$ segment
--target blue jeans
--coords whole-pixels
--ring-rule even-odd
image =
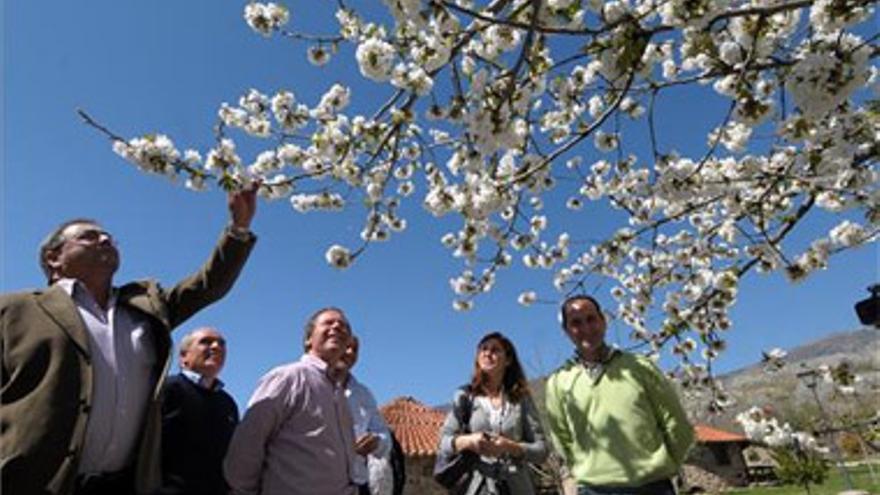
[[[585,485],[581,484],[578,485],[578,495],[677,495],[671,480],[666,479],[653,482],[637,487],[624,487],[602,486]]]

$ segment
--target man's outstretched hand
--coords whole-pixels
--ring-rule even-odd
[[[227,201],[232,224],[235,228],[249,230],[251,222],[256,212],[256,196],[260,183],[258,182],[253,182],[249,186],[229,192],[227,196]]]

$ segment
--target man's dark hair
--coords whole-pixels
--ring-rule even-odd
[[[603,315],[601,306],[597,299],[592,296],[584,294],[579,294],[568,297],[561,305],[559,318],[563,329],[567,329],[567,313],[570,308],[570,305],[578,301],[588,301],[593,304],[600,315]]]
[[[39,264],[49,284],[54,283],[52,269],[49,265],[47,258],[49,253],[59,248],[66,240],[62,235],[65,229],[72,225],[79,224],[88,224],[99,225],[97,221],[87,218],[74,218],[64,222],[57,227],[48,235],[44,239],[40,245],[39,250]]]
[[[304,328],[303,343],[304,352],[309,352],[309,346],[308,341],[312,334],[317,320],[320,315],[326,312],[333,311],[338,312],[347,322],[347,318],[344,311],[337,307],[330,306],[324,307],[314,312],[307,321]],[[350,323],[349,325],[349,333],[351,333]]]

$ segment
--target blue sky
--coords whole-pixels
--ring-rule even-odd
[[[118,238],[124,260],[116,282],[153,276],[169,286],[196,268],[208,254],[228,217],[221,192],[193,193],[157,177],[142,174],[114,154],[107,139],[81,122],[74,111],[81,107],[117,133],[129,137],[150,132],[166,133],[181,147],[208,148],[217,108],[253,87],[269,93],[285,87],[312,105],[333,81],[356,82],[353,99],[370,101],[387,94],[387,88],[360,79],[349,49],[322,69],[308,65],[303,47],[278,38],[266,40],[252,32],[242,20],[243,3],[202,0],[140,2],[99,0],[84,2],[10,0],[3,3],[3,56],[0,223],[0,289],[5,292],[44,285],[36,260],[37,245],[46,233],[67,217],[95,217]],[[517,269],[501,274],[496,291],[478,300],[476,309],[468,313],[453,312],[448,281],[461,267],[438,242],[441,236],[458,225],[452,219],[436,222],[416,202],[408,210],[409,229],[388,243],[373,245],[354,267],[342,273],[327,266],[322,256],[330,243],[355,244],[364,213],[299,215],[284,201],[261,204],[253,228],[260,242],[235,288],[223,301],[201,312],[175,333],[177,338],[198,325],[214,325],[227,335],[230,354],[223,377],[231,394],[244,405],[259,377],[270,368],[299,357],[302,323],[313,310],[331,304],[345,309],[363,345],[357,375],[373,389],[380,403],[405,394],[431,404],[445,402],[470,373],[475,343],[484,332],[497,329],[512,337],[530,376],[548,372],[570,354],[570,346],[557,326],[553,304],[524,308],[515,303],[516,295],[526,286],[552,295],[548,274]],[[831,268],[794,287],[778,275],[749,277],[741,290],[727,351],[718,365],[723,372],[755,361],[763,348],[795,346],[828,333],[858,327],[852,304],[867,295],[864,288],[880,279],[880,254],[875,244],[833,259]],[[662,128],[666,140],[688,140],[702,106],[712,103],[680,97],[667,102],[670,126]],[[293,26],[327,26],[333,2],[289,2]],[[600,208],[587,209],[570,223],[570,230],[585,239],[614,226]],[[626,346],[627,329],[612,323],[608,337]]]

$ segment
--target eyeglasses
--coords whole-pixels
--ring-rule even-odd
[[[115,240],[111,234],[101,229],[88,229],[80,231],[75,235],[65,240],[69,240],[81,244],[96,244],[102,241],[104,237],[112,244],[116,244]]]

